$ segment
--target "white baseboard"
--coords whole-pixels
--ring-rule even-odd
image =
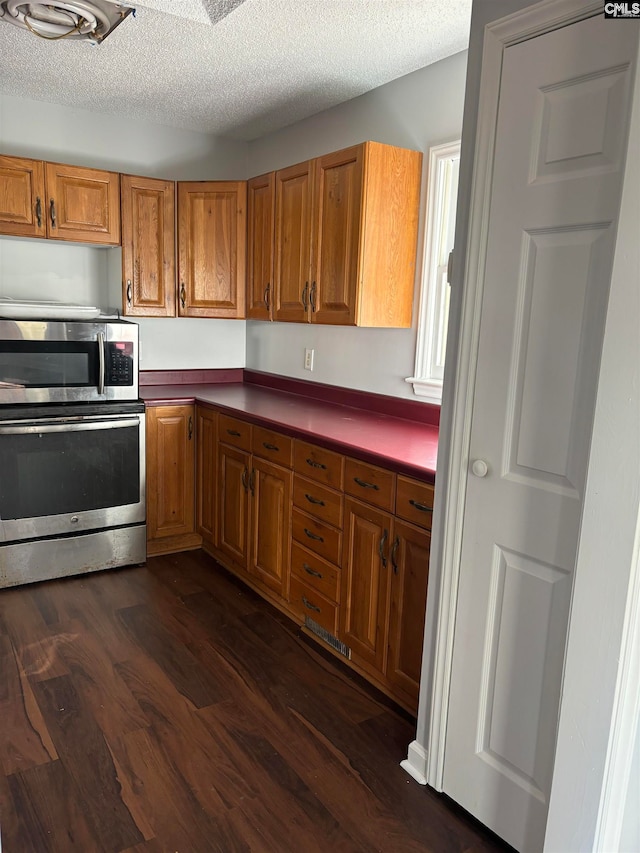
[[[400,762],[400,766],[416,781],[423,786],[427,784],[426,772],[427,768],[427,751],[415,740],[408,747],[408,758]]]

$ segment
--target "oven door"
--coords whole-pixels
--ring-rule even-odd
[[[113,406],[92,406],[93,414],[77,414],[78,406],[63,415],[0,421],[0,541],[5,543],[79,533],[145,522],[145,412],[113,412]]]

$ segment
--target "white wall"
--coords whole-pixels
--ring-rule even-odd
[[[251,177],[367,140],[373,140],[428,152],[430,146],[459,138],[461,132],[467,55],[463,52],[408,75],[350,101],[249,144],[248,172]],[[412,387],[403,380],[413,375],[418,307],[414,299],[414,327],[406,330],[366,329],[247,321],[247,366],[273,373],[401,397],[413,397]],[[314,373],[303,370],[304,347],[315,348]],[[421,220],[417,269],[420,276],[424,224]],[[422,199],[426,199],[426,166],[424,162]]]
[[[246,144],[217,138],[207,134],[138,122],[40,102],[0,95],[0,153],[177,180],[242,179],[246,177]],[[101,248],[43,240],[22,240],[3,236],[0,240],[0,296],[30,299],[49,299],[95,305],[107,312],[121,307],[121,249]],[[178,319],[148,319],[140,322],[142,347],[141,364],[142,369],[243,367],[245,358],[245,323],[241,321]]]

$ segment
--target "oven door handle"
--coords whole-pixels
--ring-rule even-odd
[[[139,426],[140,422],[139,416],[112,419],[106,418],[84,418],[80,421],[63,421],[38,421],[20,422],[20,424],[0,425],[0,435],[10,435],[83,431]]]
[[[99,395],[103,395],[105,391],[105,337],[104,332],[97,332],[98,357],[99,363],[98,371],[99,373],[97,390]]]

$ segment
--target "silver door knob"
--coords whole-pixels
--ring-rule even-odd
[[[479,459],[472,462],[472,471],[474,475],[481,478],[485,477],[488,472],[488,464],[483,460]]]

